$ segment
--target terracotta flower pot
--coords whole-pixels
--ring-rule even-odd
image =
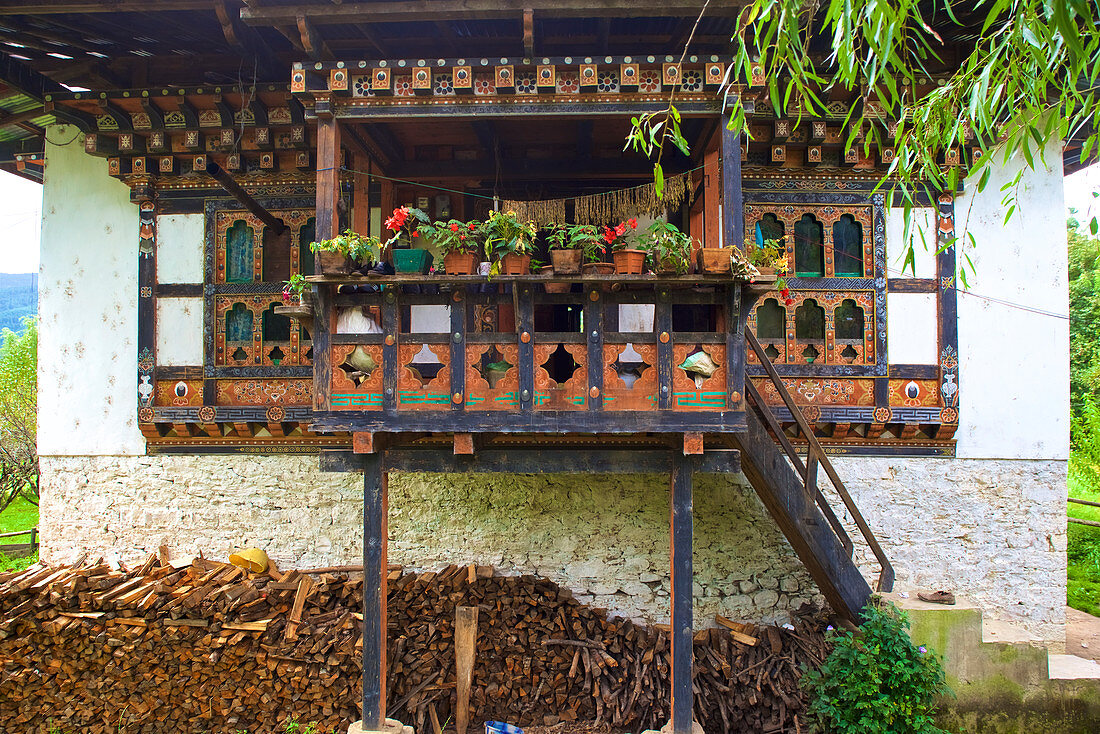
[[[572,284],[568,282],[545,282],[543,285],[544,291],[549,294],[569,293]],[[539,275],[550,278],[554,277],[556,269],[552,266],[544,266],[539,271]]]
[[[584,275],[598,275],[604,276],[616,273],[614,263],[599,262],[583,263],[582,270]]]
[[[583,251],[579,249],[555,249],[550,251],[554,272],[560,275],[567,275],[576,274],[580,272]]]
[[[350,259],[343,255],[335,252],[322,250],[317,253],[317,259],[321,275],[345,275],[351,273],[354,268],[354,264]]]
[[[516,253],[507,253],[500,258],[500,275],[525,275],[530,273],[530,267],[531,255],[520,255]]]
[[[479,259],[477,253],[473,252],[452,251],[444,256],[443,260],[446,273],[450,275],[468,275],[475,274],[478,269]]]
[[[713,274],[720,274],[729,273],[731,268],[731,254],[727,248],[701,248],[699,251],[699,258],[701,262],[701,268],[703,272]]]
[[[624,275],[633,274],[641,274],[645,272],[646,253],[644,250],[628,249],[614,251],[612,255],[616,274]]]

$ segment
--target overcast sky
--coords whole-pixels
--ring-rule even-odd
[[[42,187],[12,174],[0,171],[0,273],[22,273],[38,271],[39,263],[38,255],[42,197]],[[1066,178],[1066,205],[1078,209],[1078,219],[1085,223],[1091,216],[1100,216],[1100,200],[1093,197],[1091,192],[1100,190],[1100,166],[1095,165]],[[136,211],[135,207],[135,239],[136,235]]]

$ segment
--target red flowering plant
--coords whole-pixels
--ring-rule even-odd
[[[453,252],[478,252],[481,246],[482,230],[482,224],[476,221],[464,222],[452,219],[446,222],[438,221],[431,224],[422,224],[417,228],[420,235],[432,241],[444,256]]]
[[[282,295],[283,302],[288,306],[291,302],[292,298],[296,298],[300,303],[302,299],[302,294],[311,287],[302,274],[293,274],[289,280],[284,281]]]
[[[613,227],[605,226],[602,237],[608,248],[613,251],[617,250],[630,249],[636,242],[636,232],[638,224],[636,218],[632,218]]]
[[[383,244],[387,248],[403,245],[411,247],[415,239],[420,236],[419,226],[432,223],[430,219],[421,209],[410,207],[399,207],[394,210],[392,215],[385,222],[385,227],[394,233],[392,237]]]

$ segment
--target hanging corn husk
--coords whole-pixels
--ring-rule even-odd
[[[686,200],[690,190],[688,173],[667,178],[662,198],[657,197],[655,185],[651,183],[610,192],[581,196],[576,199],[575,220],[577,224],[605,224],[609,222],[622,221],[638,215],[658,215],[671,208],[677,208]]]
[[[564,222],[566,217],[566,199],[553,199],[551,200],[525,201],[502,200],[500,207],[503,212],[514,211],[519,221],[531,221],[542,227],[552,224]]]

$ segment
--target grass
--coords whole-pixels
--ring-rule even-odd
[[[27,534],[2,539],[2,544],[14,544],[30,542],[30,530],[38,524],[39,516],[39,508],[21,497],[13,501],[0,515],[0,533],[4,533],[27,530]],[[0,552],[0,572],[16,571],[25,569],[38,561],[38,554],[36,551],[32,556],[11,559]]]
[[[1072,608],[1100,617],[1100,528],[1070,523],[1068,527],[1067,567],[1067,604]],[[1100,493],[1073,470],[1072,463],[1068,482],[1069,496],[1077,498],[1100,502]],[[1067,513],[1069,517],[1100,522],[1100,508],[1069,503]]]

